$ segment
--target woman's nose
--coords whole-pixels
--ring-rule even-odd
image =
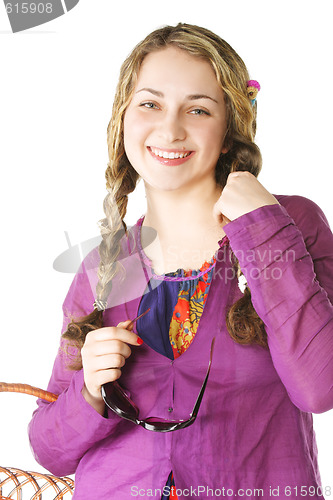
[[[160,126],[160,135],[164,140],[166,142],[165,146],[172,143],[176,141],[183,141],[186,137],[186,129],[182,119],[177,113],[171,112],[170,113],[166,113],[161,121]]]

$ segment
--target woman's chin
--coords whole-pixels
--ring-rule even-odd
[[[188,182],[183,182],[178,179],[174,180],[169,179],[165,179],[159,178],[161,179],[144,179],[144,182],[146,189],[151,190],[165,192],[169,192],[181,190],[186,189],[186,186],[188,186]]]

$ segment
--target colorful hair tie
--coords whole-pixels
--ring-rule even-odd
[[[249,98],[250,98],[252,106],[255,104],[258,92],[260,91],[260,84],[255,80],[249,80],[247,83],[247,93]]]

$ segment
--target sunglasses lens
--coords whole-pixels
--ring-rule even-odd
[[[139,411],[136,406],[123,390],[120,385],[116,382],[110,382],[102,386],[102,395],[105,402],[110,408],[121,416],[129,417],[136,419],[138,415]]]
[[[170,421],[152,417],[149,418],[144,420],[144,426],[147,430],[151,430],[157,432],[167,432],[179,429],[184,428],[190,425],[194,422],[195,418],[191,418],[185,421]]]

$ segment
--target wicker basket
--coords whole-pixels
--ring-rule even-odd
[[[74,488],[74,480],[68,477],[59,478],[52,475],[35,472],[29,472],[14,468],[6,468],[0,466],[0,500],[49,500],[68,499],[73,496]],[[44,399],[50,402],[56,401],[58,396],[50,392],[25,384],[13,384],[0,382],[0,392],[16,392],[28,394]]]
[[[51,475],[25,471],[14,468],[8,468],[0,467],[0,499],[21,500],[29,499],[33,500],[46,499],[68,499],[72,497],[74,489],[74,481],[68,477],[59,478]]]

